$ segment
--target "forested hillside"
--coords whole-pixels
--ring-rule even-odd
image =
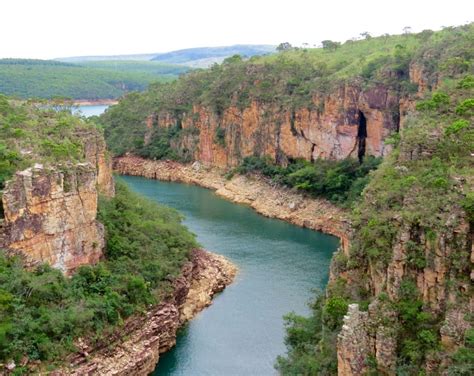
[[[115,99],[131,91],[142,91],[152,82],[172,80],[188,69],[181,67],[174,67],[167,65],[149,63],[121,62],[104,62],[79,65],[48,60],[10,59],[0,59],[0,93],[21,98],[43,98],[64,97],[74,99]]]

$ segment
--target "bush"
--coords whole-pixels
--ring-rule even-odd
[[[347,313],[348,306],[348,302],[343,298],[339,296],[328,298],[324,306],[323,312],[323,316],[324,322],[330,329],[334,330],[340,328],[342,325],[344,315]]]
[[[470,98],[463,101],[456,107],[455,111],[458,115],[467,116],[474,116],[474,98]]]

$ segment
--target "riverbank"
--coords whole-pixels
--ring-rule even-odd
[[[213,295],[221,291],[232,282],[237,272],[237,267],[223,257],[203,250],[193,250],[189,261],[183,266],[181,276],[174,281],[173,290],[169,298],[143,315],[129,318],[120,329],[112,335],[104,338],[98,346],[93,347],[88,345],[86,340],[79,340],[77,344],[80,351],[67,359],[68,367],[54,373],[56,375],[87,375],[91,374],[110,375],[124,375],[144,376],[150,374],[155,368],[161,354],[167,351],[176,344],[176,331],[185,323],[190,320],[199,312],[211,304]]]
[[[237,175],[228,180],[224,176],[225,171],[214,168],[208,168],[197,162],[193,164],[182,164],[172,161],[156,161],[148,160],[131,155],[114,158],[114,170],[119,173],[125,175],[141,176],[153,179],[198,185],[215,191],[216,194],[233,202],[248,205],[261,214],[268,217],[284,220],[298,226],[327,233],[338,237],[344,250],[348,250],[350,225],[347,211],[337,207],[326,200],[308,197],[296,191],[271,182],[271,180],[258,176],[249,176]]]
[[[76,106],[93,106],[106,105],[110,106],[113,105],[118,104],[118,100],[116,99],[99,99],[95,100],[87,99],[77,99],[73,100],[73,105]]]

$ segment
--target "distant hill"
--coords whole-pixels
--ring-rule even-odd
[[[207,67],[215,63],[221,63],[226,58],[237,54],[246,57],[251,57],[257,55],[264,55],[276,52],[275,51],[275,46],[269,45],[233,45],[235,46],[213,47],[192,48],[174,51],[157,55],[151,60],[171,64],[178,64],[193,67]]]
[[[190,70],[190,68],[186,66],[174,64],[169,64],[156,61],[123,60],[103,60],[99,61],[90,61],[77,63],[84,67],[85,67],[109,70],[116,71],[127,72],[146,73],[154,75],[175,77]]]
[[[137,61],[148,61],[153,59],[158,53],[152,53],[150,54],[133,54],[127,55],[91,56],[64,57],[53,59],[55,60],[68,63],[68,62],[73,63],[77,63],[97,61],[111,61],[109,60],[116,61],[120,60]]]
[[[264,55],[275,52],[275,46],[269,45],[232,45],[234,46],[211,47],[206,47],[185,49],[162,53],[137,54],[131,55],[95,56],[86,56],[59,58],[54,60],[69,63],[86,63],[104,61],[154,61],[169,64],[176,64],[196,68],[204,68],[216,63],[220,63],[226,58],[236,54],[246,57],[251,57],[257,55]]]
[[[0,93],[21,98],[37,97],[41,98],[64,97],[75,99],[115,99],[131,91],[141,91],[147,88],[150,83],[158,81],[170,81],[193,68],[203,68],[208,67],[215,63],[221,63],[225,58],[238,54],[244,57],[251,57],[257,55],[266,55],[275,52],[275,47],[268,45],[236,45],[232,46],[193,48],[161,53],[106,56],[89,56],[60,58],[52,60],[18,59],[0,59]]]
[[[108,61],[84,63],[80,65],[49,60],[15,59],[0,59],[0,93],[25,98],[36,97],[41,98],[64,97],[75,99],[115,99],[130,91],[141,91],[148,87],[150,83],[158,81],[170,81],[189,69],[182,66],[172,66],[155,62]]]

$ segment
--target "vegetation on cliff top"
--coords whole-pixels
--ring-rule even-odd
[[[94,266],[81,266],[71,278],[65,277],[61,272],[46,265],[42,265],[30,271],[24,269],[20,257],[8,258],[0,251],[0,364],[13,359],[19,365],[25,356],[30,361],[62,362],[74,348],[74,340],[79,337],[86,338],[92,342],[99,342],[132,314],[144,312],[151,304],[156,304],[171,291],[171,281],[177,276],[191,249],[197,246],[194,236],[181,224],[181,216],[175,211],[144,199],[132,193],[122,184],[117,184],[115,198],[100,198],[98,219],[105,225],[107,243],[104,260]],[[21,373],[20,367],[14,371]]]
[[[82,161],[84,157],[84,144],[87,134],[91,134],[97,131],[97,127],[91,122],[72,115],[70,109],[60,101],[51,103],[47,106],[21,101],[12,100],[0,94],[0,197],[5,183],[15,171],[26,168],[34,163],[66,163]]]

